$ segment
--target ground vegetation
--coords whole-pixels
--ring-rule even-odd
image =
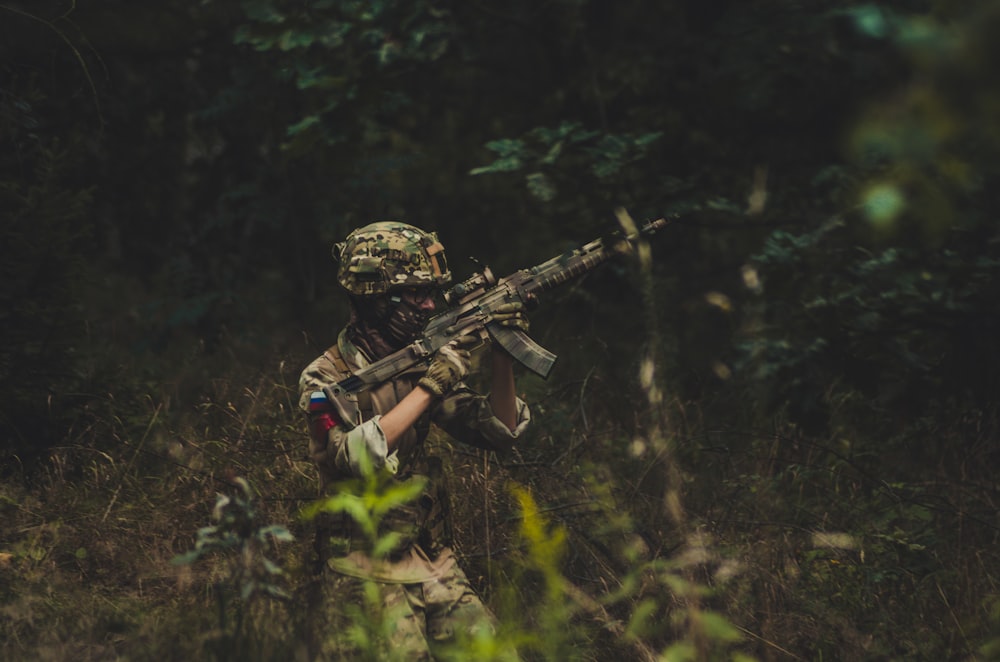
[[[532,265],[617,228],[618,208],[637,220],[673,219],[636,258],[610,264],[549,296],[531,316],[532,336],[561,357],[548,381],[519,373],[519,386],[534,409],[534,430],[512,454],[498,457],[433,440],[450,468],[456,547],[482,595],[502,618],[497,639],[465,642],[455,659],[488,659],[512,641],[526,659],[988,660],[1000,656],[1000,558],[998,554],[1000,203],[993,189],[1000,149],[1000,9],[988,0],[856,2],[838,0],[459,2],[384,0],[165,0],[154,4],[109,0],[0,0],[0,511],[0,657],[14,660],[295,659],[307,620],[296,605],[313,569],[309,517],[319,498],[295,398],[299,370],[332,341],[347,312],[335,283],[330,244],[371,219],[397,218],[440,233],[457,278],[488,264],[498,273]],[[353,636],[376,659],[385,622],[375,604],[363,604]],[[358,495],[375,510],[398,498],[371,482]]]

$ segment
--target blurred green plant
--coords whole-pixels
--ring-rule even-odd
[[[253,633],[247,630],[245,614],[252,601],[259,596],[285,601],[292,597],[280,582],[285,573],[279,564],[268,556],[269,547],[278,542],[290,542],[295,539],[285,526],[277,525],[261,525],[254,501],[254,493],[249,483],[239,476],[231,480],[237,491],[232,495],[219,495],[212,512],[212,517],[216,524],[199,529],[194,548],[173,558],[170,563],[180,566],[187,566],[209,556],[222,556],[229,559],[228,576],[214,584],[218,610],[219,634],[206,642],[219,659],[245,659],[253,657]],[[235,610],[235,617],[231,622],[228,615]]]
[[[520,604],[521,648],[544,660],[579,659],[581,651],[578,628],[573,625],[574,608],[567,595],[561,564],[566,552],[566,532],[561,527],[553,525],[543,516],[530,491],[513,483],[510,487],[521,511],[519,537],[524,549],[513,572],[522,578],[516,581],[530,587],[531,605]]]
[[[331,495],[302,508],[300,518],[307,522],[317,522],[319,534],[324,536],[322,518],[326,515],[348,517],[363,535],[363,549],[369,558],[377,562],[398,549],[402,541],[402,532],[382,525],[394,510],[404,508],[420,497],[427,485],[427,479],[419,475],[403,481],[396,480],[387,469],[375,467],[367,454],[360,454],[360,477],[340,482],[331,491]],[[339,641],[334,647],[366,660],[395,660],[398,653],[389,647],[396,622],[401,615],[395,611],[405,607],[387,605],[377,583],[367,579],[358,579],[360,590],[349,595],[332,596],[332,601],[338,604],[337,610],[347,618],[338,622],[337,632],[309,633],[309,637],[324,638],[333,637]],[[321,591],[331,591],[339,587],[347,591],[349,584],[326,581]],[[335,614],[327,614],[324,618],[333,618]]]
[[[977,652],[981,655],[983,659],[995,659],[1000,657],[1000,596],[995,594],[988,597],[984,602],[983,608],[988,612],[986,620],[987,624],[987,628],[990,633],[987,639],[979,648]]]
[[[381,107],[391,111],[391,106],[405,106],[413,101],[401,90],[393,94],[368,89],[367,80],[374,71],[397,70],[409,64],[431,62],[441,57],[450,43],[454,29],[447,10],[428,4],[383,0],[376,2],[337,2],[329,0],[310,0],[303,2],[284,0],[242,0],[246,21],[235,33],[235,44],[251,46],[254,50],[273,54],[281,64],[280,78],[292,85],[307,103],[305,114],[285,128],[284,148],[294,153],[314,151],[316,141],[329,146],[351,141],[350,130],[368,123],[369,119],[352,114],[351,110],[370,102],[373,94],[382,98]]]
[[[995,377],[1000,358],[993,341],[1000,329],[993,305],[1000,293],[1000,233],[994,219],[1000,208],[984,183],[995,174],[1000,147],[1000,123],[991,109],[1000,90],[986,62],[1000,34],[1000,12],[993,3],[972,2],[930,15],[911,15],[865,4],[846,12],[856,31],[898,53],[908,68],[908,82],[871,99],[845,137],[844,152],[850,163],[836,172],[827,169],[813,180],[817,192],[828,190],[832,176],[841,182],[833,201],[840,213],[821,212],[797,227],[774,230],[748,263],[755,284],[748,283],[741,342],[734,360],[737,372],[759,386],[763,412],[785,411],[810,431],[825,429],[838,394],[855,388],[869,398],[872,412],[890,426],[946,401],[967,408],[989,411],[1000,392],[1000,381]]]
[[[533,128],[520,138],[509,138],[490,141],[484,146],[498,156],[491,164],[470,169],[470,175],[477,175],[528,170],[524,180],[530,193],[543,202],[551,202],[559,194],[561,180],[581,166],[599,183],[619,174],[626,165],[647,159],[650,146],[661,138],[663,133],[658,131],[641,134],[615,134],[610,132],[584,129],[581,123],[567,121],[553,128],[543,127]],[[571,181],[562,181],[562,188],[576,189],[569,186]],[[579,181],[574,179],[571,184],[579,187]]]
[[[617,587],[594,597],[582,589],[567,575],[567,557],[573,540],[566,528],[547,519],[529,489],[514,483],[509,487],[521,511],[518,537],[520,552],[509,561],[508,585],[499,587],[499,601],[507,616],[507,641],[517,641],[520,652],[528,658],[552,661],[590,659],[596,650],[611,650],[635,660],[731,660],[743,662],[755,659],[743,652],[746,637],[726,616],[729,584],[742,570],[739,563],[724,558],[705,534],[693,535],[669,557],[644,559],[638,546],[625,551],[630,563],[624,573],[616,577]],[[602,531],[600,536],[635,538],[634,527],[622,521],[610,524],[616,532]],[[628,514],[618,511],[618,516],[628,520]]]
[[[381,524],[391,512],[412,503],[422,495],[429,481],[423,476],[414,476],[406,480],[396,480],[388,470],[375,468],[370,457],[362,453],[359,461],[361,470],[358,478],[338,483],[332,495],[313,503],[302,510],[301,517],[304,521],[311,521],[321,514],[345,515],[357,525],[365,537],[366,551],[373,559],[383,559],[399,547],[402,535],[399,531],[387,530]]]

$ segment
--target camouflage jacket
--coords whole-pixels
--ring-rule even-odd
[[[351,372],[368,364],[367,358],[347,339],[346,331],[341,331],[338,343],[309,364],[299,378],[299,407],[306,414],[310,428],[310,456],[318,466],[322,485],[359,475],[360,469],[357,454],[366,451],[376,467],[386,465],[394,472],[405,473],[420,468],[415,466],[424,455],[423,446],[432,422],[460,442],[483,449],[501,451],[510,449],[530,422],[530,410],[522,400],[517,400],[518,422],[513,432],[494,416],[487,397],[475,392],[461,382],[451,393],[435,402],[403,436],[393,457],[386,454],[385,440],[377,421],[414,389],[423,373],[423,368],[409,371],[370,391],[361,412],[362,424],[349,431],[339,424],[332,408],[324,403],[323,388],[347,377],[345,370]]]
[[[509,449],[530,423],[530,409],[518,398],[516,402],[518,421],[513,432],[494,416],[488,399],[461,382],[446,396],[437,400],[402,437],[393,453],[388,455],[386,439],[379,424],[380,418],[415,388],[425,368],[406,372],[372,390],[357,403],[341,402],[347,407],[360,408],[360,424],[353,427],[340,424],[335,410],[323,395],[322,388],[342,380],[367,363],[365,355],[347,339],[346,331],[342,331],[336,344],[312,362],[301,374],[299,406],[306,414],[310,430],[310,456],[317,465],[324,490],[340,481],[361,475],[360,455],[365,454],[375,467],[383,467],[402,481],[416,475],[430,479],[426,495],[411,509],[403,509],[388,518],[386,526],[400,535],[408,544],[419,543],[428,553],[435,554],[441,546],[449,544],[439,525],[447,503],[436,462],[427,455],[424,443],[433,423],[458,441],[479,448],[500,451]],[[349,538],[349,534],[340,528],[334,535]]]

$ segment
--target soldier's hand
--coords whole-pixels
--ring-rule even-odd
[[[468,373],[471,365],[471,356],[468,348],[479,341],[473,336],[464,336],[444,346],[437,351],[424,376],[418,381],[418,385],[424,388],[436,396],[441,397],[452,390]]]
[[[526,308],[522,302],[517,301],[502,304],[496,308],[492,318],[502,326],[514,330],[518,330],[527,333],[529,330],[529,321],[526,314]]]

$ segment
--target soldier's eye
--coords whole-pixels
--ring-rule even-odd
[[[422,304],[434,296],[434,291],[430,288],[410,288],[404,291],[404,295],[412,302],[418,305]]]

